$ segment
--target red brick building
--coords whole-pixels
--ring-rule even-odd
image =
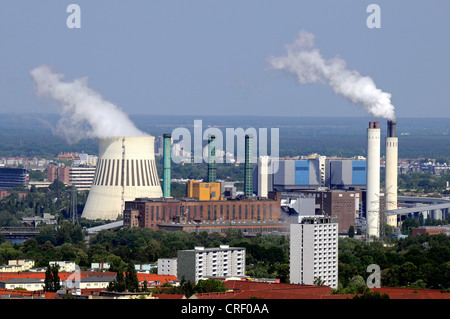
[[[167,229],[173,224],[172,230],[176,230],[180,229],[186,230],[190,227],[194,227],[198,230],[201,224],[211,230],[211,223],[216,223],[223,226],[217,228],[216,231],[222,232],[224,228],[237,227],[246,223],[248,229],[251,225],[247,223],[256,222],[261,230],[260,224],[270,225],[278,227],[281,216],[281,194],[276,192],[271,192],[268,199],[231,199],[223,200],[201,201],[190,198],[158,198],[154,199],[146,198],[142,198],[125,202],[124,219],[124,226],[158,229],[162,228]]]

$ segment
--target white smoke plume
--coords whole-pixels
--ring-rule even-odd
[[[59,103],[61,118],[57,125],[57,132],[63,135],[69,143],[74,143],[86,138],[102,138],[120,136],[143,136],[147,135],[135,127],[126,114],[118,107],[110,102],[104,100],[101,95],[88,87],[87,78],[76,79],[71,82],[63,82],[64,75],[53,73],[50,67],[44,65],[33,69],[30,73],[33,79],[38,95],[43,96],[47,96]]]
[[[315,83],[323,83],[331,87],[335,93],[344,97],[354,103],[362,106],[367,112],[376,117],[380,117],[391,120],[395,119],[394,107],[391,103],[391,94],[384,92],[377,88],[374,82],[370,77],[362,76],[356,71],[346,69],[346,62],[338,57],[326,60],[322,56],[320,52],[314,45],[314,35],[305,31],[301,31],[294,43],[287,45],[287,56],[277,57],[269,56],[268,61],[271,67],[278,70],[283,70],[296,75],[300,84]]]

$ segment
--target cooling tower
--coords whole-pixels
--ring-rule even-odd
[[[379,122],[370,122],[367,132],[367,178],[366,201],[366,210],[367,232],[369,238],[373,236],[375,237],[379,237],[380,231],[380,217],[379,210],[380,204],[379,200],[380,190],[380,133]]]
[[[396,136],[396,121],[388,121],[387,125],[388,125],[386,141],[386,156],[385,179],[385,188],[386,210],[393,210],[397,209],[397,189],[398,167],[398,139]],[[397,215],[387,216],[387,224],[397,228]]]
[[[89,193],[82,217],[93,220],[97,219],[110,220],[114,220],[123,213],[125,201],[135,200],[135,198],[141,197],[158,198],[162,196],[161,188],[156,168],[154,153],[154,136],[147,136],[145,137],[116,137],[101,139],[99,141],[99,157],[95,177]]]

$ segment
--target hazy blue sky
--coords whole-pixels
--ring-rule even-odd
[[[347,62],[347,67],[373,79],[378,88],[391,94],[397,117],[450,117],[450,1],[354,0],[287,1],[243,0],[192,0],[188,1],[120,0],[42,0],[36,1],[0,0],[0,112],[55,112],[54,105],[35,96],[30,70],[44,64],[52,67],[54,72],[64,74],[67,81],[88,76],[89,87],[130,114],[178,114],[205,115],[222,114],[316,116],[314,115],[369,116],[362,108],[333,93],[328,86],[317,84],[300,85],[294,77],[269,68],[267,57],[284,55],[286,46],[294,41],[301,29],[314,34],[316,46],[327,59],[339,56]],[[66,26],[67,6],[73,2],[81,7],[81,29],[71,29]],[[373,2],[381,7],[381,28],[368,29],[366,8]]]

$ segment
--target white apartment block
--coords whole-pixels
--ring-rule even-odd
[[[179,280],[183,279],[193,281],[196,283],[200,280],[204,279],[219,278],[240,277],[245,276],[245,248],[237,247],[230,247],[227,245],[222,245],[218,248],[212,248],[196,247],[192,250],[182,250],[178,251],[178,267],[177,276]]]
[[[59,267],[58,270],[60,272],[74,272],[77,270],[77,266],[75,262],[73,261],[50,261],[49,264],[51,266],[55,266]]]
[[[70,184],[74,186],[79,190],[89,190],[92,184],[95,175],[96,167],[70,167],[69,174],[69,180]]]
[[[158,259],[158,266],[157,273],[160,275],[168,275],[177,276],[177,258],[162,258]]]
[[[338,224],[336,218],[320,216],[303,217],[298,223],[290,225],[290,283],[297,284],[313,285],[316,279],[320,279],[323,284],[332,288],[337,288],[338,282]]]

